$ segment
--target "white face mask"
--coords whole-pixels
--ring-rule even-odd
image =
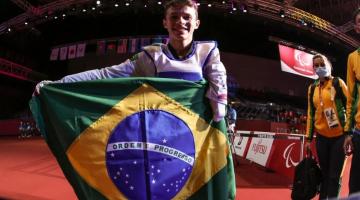
[[[316,73],[319,77],[320,78],[329,77],[331,75],[331,71],[325,66],[324,67],[320,67],[316,68],[315,73],[316,71]]]

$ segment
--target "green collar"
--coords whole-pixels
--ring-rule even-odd
[[[357,51],[360,55],[360,46],[357,50]]]
[[[317,86],[320,84],[320,79],[319,78],[314,81],[314,85]],[[327,81],[333,78],[332,77],[332,76],[324,78],[327,80],[325,81]]]

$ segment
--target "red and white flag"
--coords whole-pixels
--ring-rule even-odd
[[[78,44],[77,47],[76,56],[77,58],[82,57],[84,57],[85,53],[86,45],[86,43],[81,43],[83,44]]]
[[[119,54],[123,54],[127,52],[127,46],[128,40],[126,39],[120,39],[118,42],[117,53]]]
[[[76,56],[76,45],[72,45],[68,47],[68,59],[74,59]]]
[[[53,48],[51,51],[50,60],[53,61],[58,60],[59,54],[59,48]]]
[[[68,47],[61,47],[60,50],[60,60],[66,60],[67,58]]]

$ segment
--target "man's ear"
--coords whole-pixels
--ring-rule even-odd
[[[167,26],[166,21],[167,20],[163,19],[163,26],[166,30],[167,28]]]
[[[198,29],[200,25],[200,20],[196,20],[195,30],[196,29]]]

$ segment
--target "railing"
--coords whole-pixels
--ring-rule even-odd
[[[38,82],[40,80],[46,79],[47,76],[38,72],[34,71],[33,70],[13,62],[7,60],[2,58],[0,58],[0,74],[4,74],[4,75],[18,79],[34,82]]]

